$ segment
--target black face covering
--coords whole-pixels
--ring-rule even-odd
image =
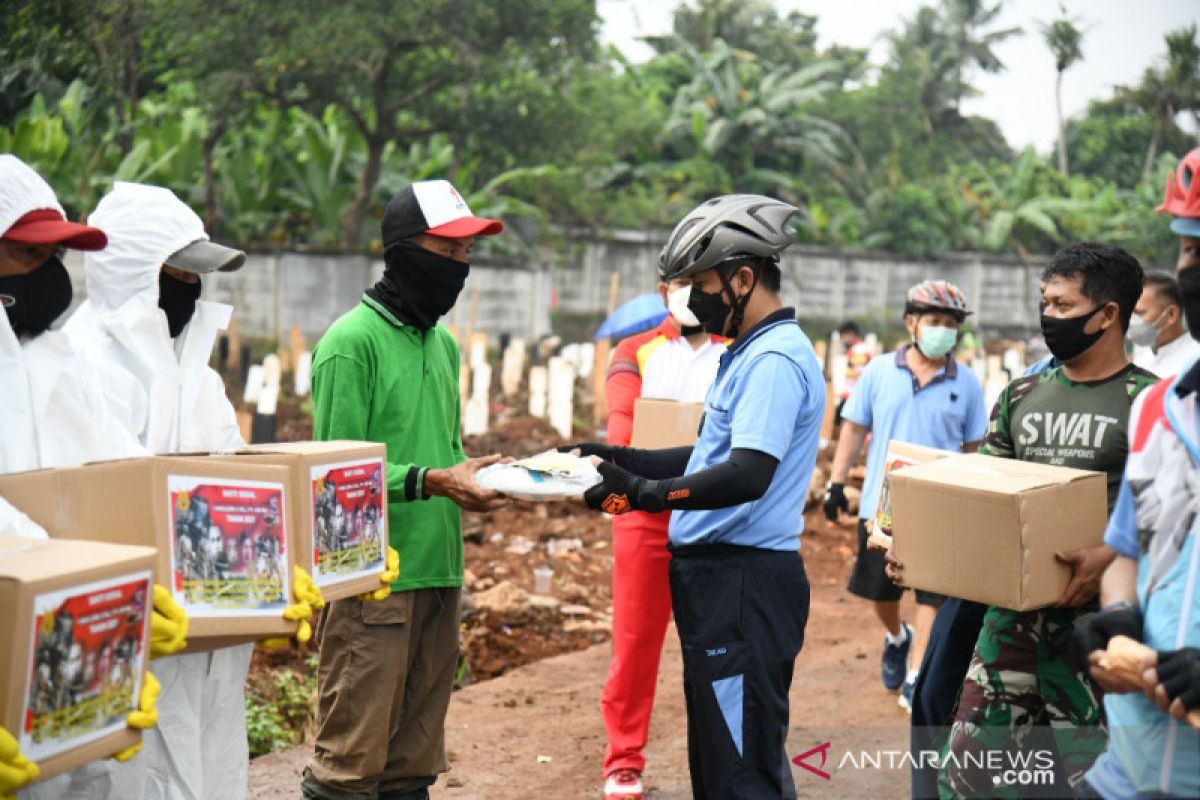
[[[1040,319],[1041,328],[1047,347],[1053,356],[1061,362],[1067,361],[1084,352],[1103,336],[1104,329],[1088,334],[1084,329],[1089,320],[1108,304],[1101,304],[1090,312],[1080,316],[1068,318],[1059,318],[1049,317],[1043,314]]]
[[[1189,331],[1193,338],[1200,338],[1200,266],[1195,266],[1178,272],[1176,277],[1178,286],[1182,299],[1183,310]]]
[[[709,333],[719,335],[723,334],[725,320],[731,309],[724,301],[723,292],[710,293],[702,292],[693,284],[688,301],[688,308],[695,316],[703,330]]]
[[[184,282],[164,272],[160,272],[159,279],[160,290],[159,295],[159,306],[166,314],[171,339],[177,337],[188,323],[194,314],[197,301],[201,293],[201,283],[199,279],[194,283]]]
[[[724,291],[710,294],[698,291],[693,283],[689,298],[688,307],[700,322],[703,329],[712,334],[737,338],[745,309],[750,297],[757,285],[758,271],[754,270],[755,280],[747,294],[738,298],[729,277],[719,264],[717,270]],[[724,297],[726,293],[735,299],[732,307],[726,303]],[[725,318],[732,311],[728,332],[725,328]]]
[[[702,325],[682,325],[680,329],[681,336],[688,337],[705,331]]]
[[[469,269],[469,263],[457,261],[408,242],[400,242],[389,247],[385,253],[386,268],[382,279],[365,294],[385,307],[402,322],[424,331],[433,327],[441,317],[453,307],[464,285]]]
[[[0,277],[0,305],[4,308],[12,328],[18,337],[40,335],[71,305],[72,287],[65,267],[57,256],[53,256],[39,267],[28,274]]]

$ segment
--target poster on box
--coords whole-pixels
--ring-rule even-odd
[[[169,475],[167,482],[173,588],[176,599],[190,616],[261,616],[264,612],[284,610],[290,597],[285,534],[283,524],[284,496],[281,484],[232,479]]]
[[[378,572],[384,561],[386,552],[386,512],[383,489],[384,466],[382,458],[318,465],[311,468],[311,482],[314,536],[312,573],[315,583],[319,586]]]
[[[126,717],[133,709],[140,690],[142,655],[146,645],[152,575],[147,571],[34,596],[33,623],[30,634],[32,656],[24,698],[20,747],[24,756],[38,762],[126,728]]]

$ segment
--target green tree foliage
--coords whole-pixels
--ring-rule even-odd
[[[55,186],[72,216],[84,216],[117,178],[166,184],[199,211],[213,234],[251,247],[378,250],[377,221],[389,196],[411,181],[444,176],[456,182],[477,213],[503,216],[514,234],[482,243],[492,255],[520,260],[565,244],[572,228],[665,228],[704,197],[727,192],[769,192],[801,206],[800,239],[833,247],[886,249],[924,258],[966,248],[1018,253],[1025,259],[1079,238],[1106,238],[1150,259],[1169,259],[1174,240],[1154,212],[1166,174],[1196,140],[1176,123],[1184,115],[1200,116],[1197,81],[1200,52],[1194,28],[1172,33],[1139,84],[1092,105],[1059,133],[1073,172],[1031,151],[1013,153],[994,121],[961,112],[980,74],[1003,70],[996,46],[1020,31],[1000,26],[998,0],[935,0],[887,33],[885,61],[872,64],[865,50],[817,44],[815,17],[779,11],[769,0],[689,0],[676,10],[673,34],[652,40],[656,56],[637,65],[598,43],[595,8],[591,0],[299,0],[284,4],[260,0],[9,0],[0,52],[0,148],[26,158]],[[1041,28],[1061,73],[1081,56],[1077,24],[1065,17]]]

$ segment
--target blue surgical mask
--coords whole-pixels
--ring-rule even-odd
[[[958,333],[956,329],[942,326],[927,325],[920,328],[919,337],[916,342],[920,352],[930,359],[939,359],[948,355],[955,346]]]

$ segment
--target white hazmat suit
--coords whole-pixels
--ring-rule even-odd
[[[167,257],[195,241],[207,241],[200,218],[168,189],[120,182],[102,199],[88,221],[108,233],[109,247],[84,258],[87,299],[66,326],[66,331],[105,374],[110,403],[130,433],[154,453],[227,450],[244,444],[220,377],[207,365],[215,338],[229,322],[231,306],[197,300],[194,316],[175,340],[170,338],[166,317],[158,305],[160,271]],[[158,727],[145,732],[142,754],[114,768],[111,798],[146,798],[150,800],[238,800],[247,796],[248,748],[245,723],[244,684],[254,646],[248,644],[206,653],[188,653],[156,659],[150,667],[162,685]]]
[[[99,374],[62,331],[48,330],[38,335],[19,339],[5,313],[0,313],[0,442],[0,474],[142,455],[146,453],[107,407]],[[13,155],[0,154],[0,237],[24,216],[34,211],[53,210],[66,217],[52,189],[37,173]],[[71,785],[105,784],[108,766],[96,762],[19,791],[21,800],[36,800],[69,797]],[[0,534],[46,538],[45,530],[8,501],[0,497]]]

